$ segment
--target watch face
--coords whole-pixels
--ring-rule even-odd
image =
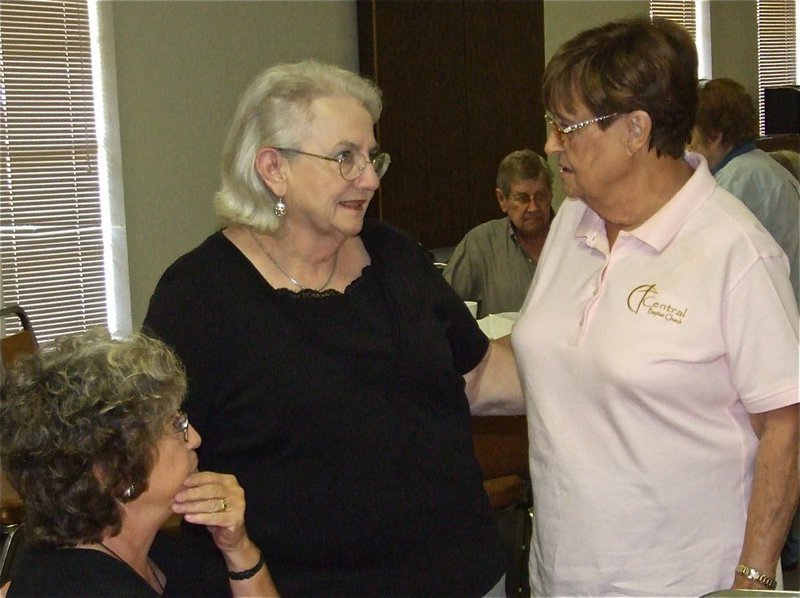
[[[736,568],[736,572],[745,576],[749,580],[756,581],[760,583],[771,590],[775,588],[777,584],[776,580],[766,575],[755,569],[739,564]]]

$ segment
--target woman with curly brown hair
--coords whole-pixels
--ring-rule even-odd
[[[205,584],[204,572],[215,567],[181,550],[181,543],[158,531],[173,512],[209,529],[229,571],[230,587],[219,591],[235,595],[275,595],[275,590],[259,550],[249,539],[244,527],[245,495],[234,476],[197,471],[196,449],[202,440],[180,408],[187,384],[180,360],[163,344],[140,334],[124,340],[113,339],[102,329],[62,338],[36,356],[24,360],[9,372],[0,393],[0,457],[7,475],[24,500],[26,534],[30,545],[11,583],[7,596],[202,595],[218,591]]]

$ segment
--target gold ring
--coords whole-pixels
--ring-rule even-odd
[[[227,511],[228,506],[227,499],[223,497],[223,498],[220,499],[220,507],[219,512],[223,512]]]

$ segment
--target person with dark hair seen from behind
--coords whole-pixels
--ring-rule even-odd
[[[509,153],[501,162],[498,169],[495,194],[499,207],[506,217],[485,222],[470,230],[456,247],[443,272],[445,278],[462,299],[478,302],[478,318],[495,313],[519,311],[525,298],[549,229],[552,210],[552,172],[546,160],[531,150],[523,149]]]
[[[62,337],[35,355],[23,358],[8,371],[0,393],[0,454],[5,472],[24,501],[24,529],[28,544],[8,588],[8,598],[33,596],[74,597],[99,596],[198,596],[207,595],[270,596],[278,595],[259,551],[244,529],[245,496],[234,476],[197,470],[196,452],[202,440],[180,408],[187,382],[180,362],[163,343],[142,335],[113,340],[104,329],[96,329],[80,334]],[[222,557],[212,561],[181,547],[179,541],[159,529],[172,514],[181,514],[186,522],[208,528]],[[206,585],[206,569],[226,570],[232,571],[230,582],[215,592]]]
[[[380,92],[372,82],[344,69],[311,61],[273,66],[257,76],[240,101],[223,153],[223,183],[214,206],[226,226],[168,268],[153,294],[143,328],[173,346],[186,365],[190,381],[186,409],[205,441],[198,451],[201,466],[235,473],[248,495],[247,530],[262,548],[280,594],[307,596],[483,596],[502,582],[503,554],[472,443],[470,413],[523,413],[524,404],[509,339],[490,342],[416,240],[387,224],[364,218],[370,202],[389,165],[389,156],[378,148],[373,130],[382,108]]]
[[[798,316],[785,254],[742,202],[716,184],[702,155],[686,152],[697,103],[697,61],[693,39],[679,24],[663,19],[636,18],[609,23],[578,34],[559,48],[544,69],[543,94],[549,128],[545,150],[557,158],[566,198],[554,221],[524,307],[511,335],[526,399],[535,522],[531,550],[531,591],[536,596],[697,596],[727,588],[774,589],[778,559],[799,495],[800,409],[798,402]]]
[[[704,156],[712,173],[719,185],[741,200],[754,214],[780,245],[788,257],[791,271],[790,276],[796,300],[800,297],[800,182],[767,153],[756,147],[755,141],[758,135],[758,116],[751,97],[740,83],[728,78],[716,78],[700,84],[697,117],[688,149]]]

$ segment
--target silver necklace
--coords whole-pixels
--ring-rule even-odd
[[[252,231],[252,229],[247,229],[256,244],[282,274],[294,285],[300,290],[312,290],[315,292],[319,292],[327,288],[331,282],[337,268],[338,261],[339,247],[334,254],[334,259],[332,268],[330,273],[323,285],[315,289],[310,289],[302,285],[284,269],[280,265],[266,248],[262,244]]]
[[[104,543],[101,540],[98,544],[114,557],[125,565],[135,573],[141,577],[142,577],[132,566],[113,550]],[[161,582],[152,565],[149,556],[146,561],[148,568],[156,583],[159,594],[164,594],[164,587]]]

